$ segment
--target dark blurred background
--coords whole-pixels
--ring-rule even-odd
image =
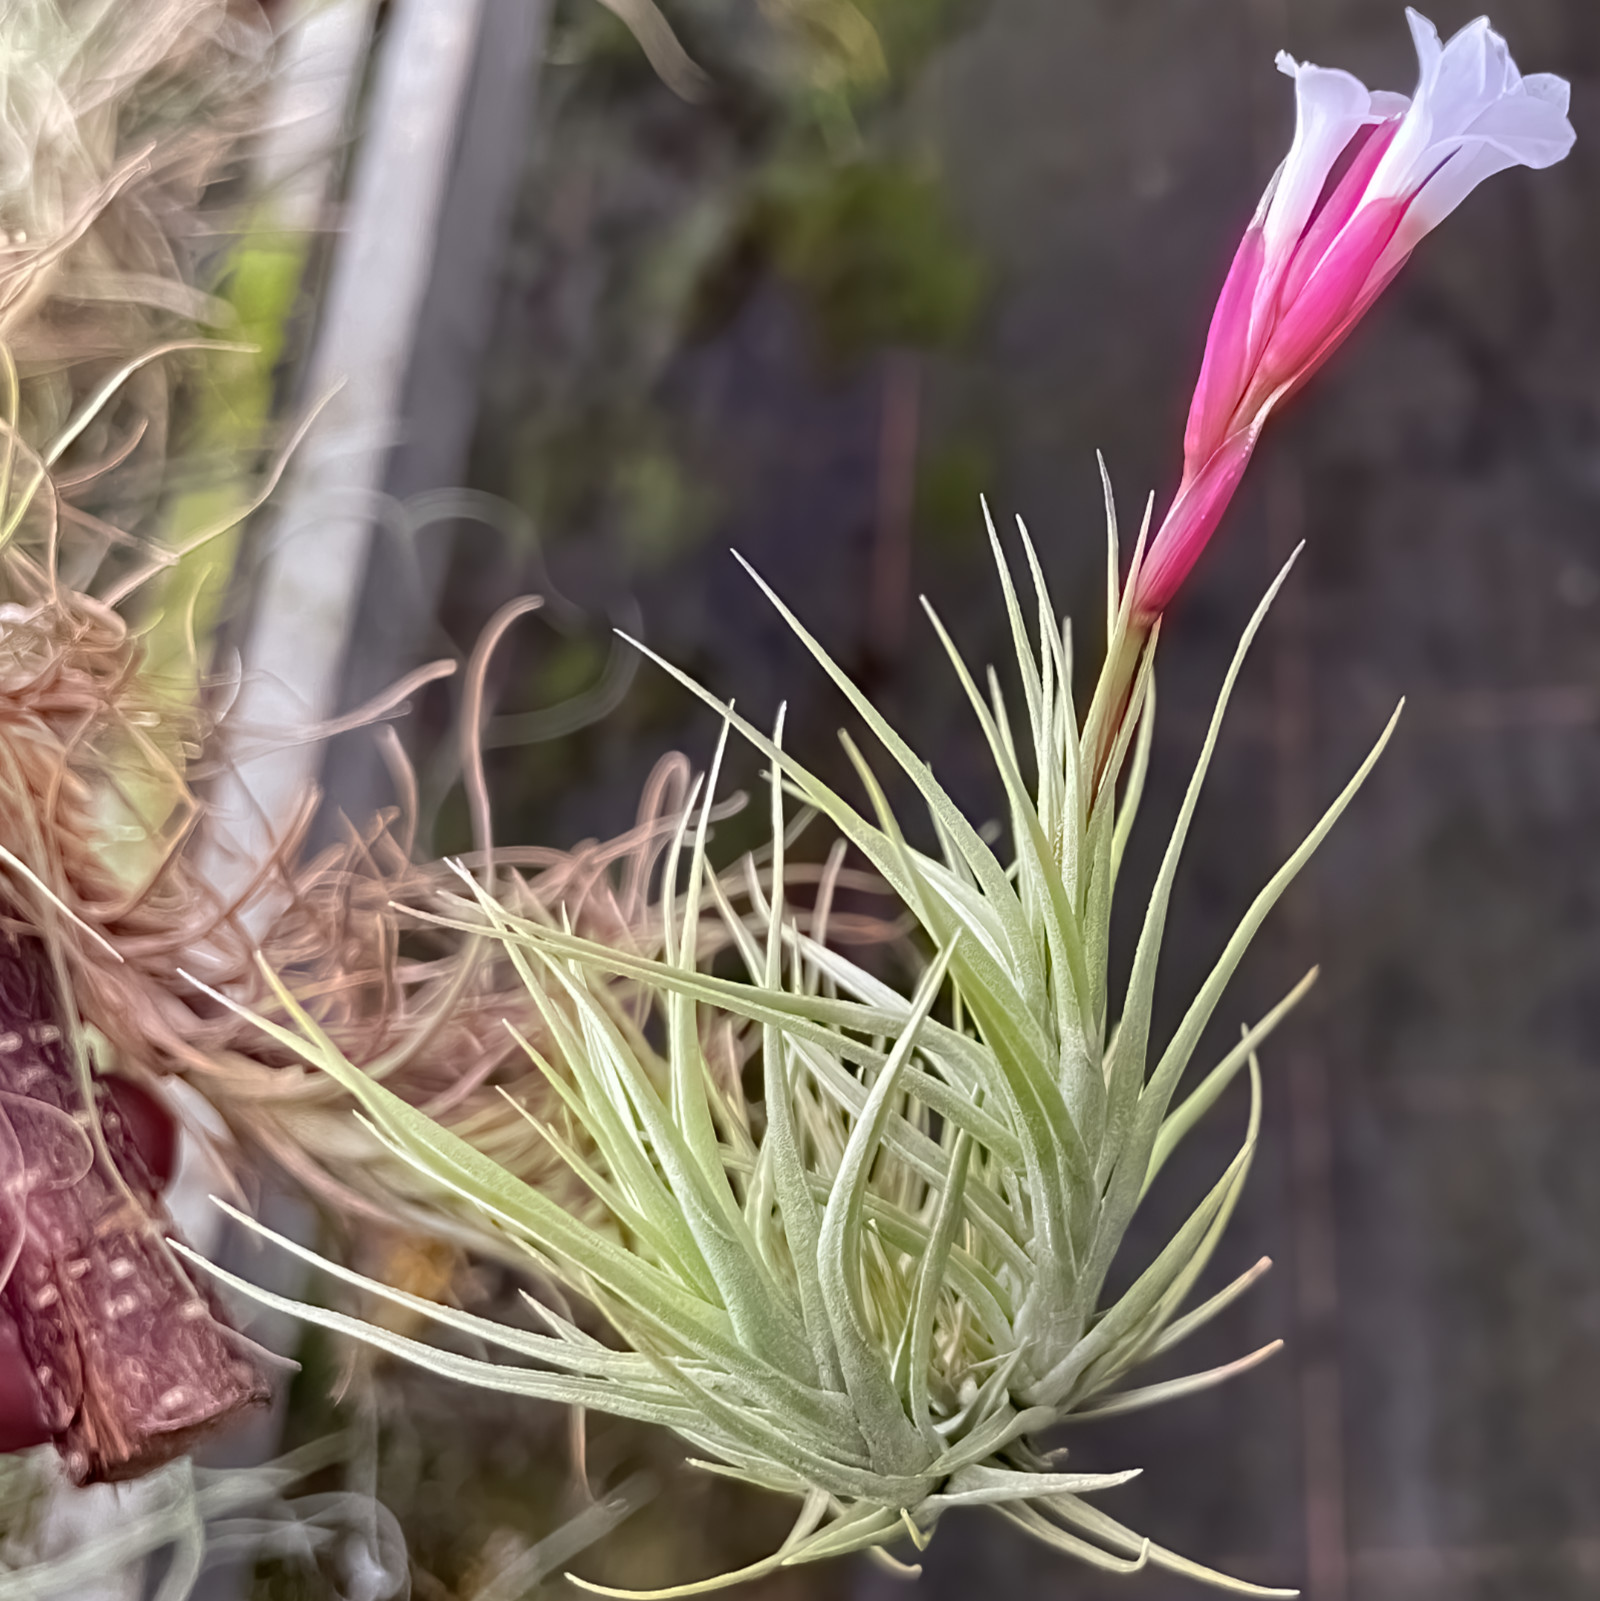
[[[1402,694],[1409,708],[1376,775],[1267,929],[1216,1024],[1218,1047],[1316,961],[1323,981],[1267,1053],[1267,1133],[1214,1283],[1271,1254],[1275,1273],[1183,1354],[1187,1370],[1286,1335],[1287,1351],[1226,1389],[1071,1437],[1076,1463],[1147,1471],[1105,1505],[1157,1541],[1265,1584],[1303,1584],[1314,1601],[1585,1598],[1600,1594],[1600,469],[1600,7],[1591,0],[1507,0],[1495,18],[1522,67],[1571,78],[1578,150],[1556,170],[1496,178],[1427,242],[1347,349],[1268,433],[1243,492],[1164,630],[1156,755],[1128,889],[1149,881],[1234,640],[1274,571],[1302,536],[1309,545],[1244,674],[1182,873],[1160,996],[1170,1025],[1257,889],[1344,782]],[[560,598],[499,654],[491,764],[500,837],[562,845],[625,826],[648,768],[669,747],[707,757],[715,724],[661,674],[611,645],[619,621],[760,721],[790,701],[789,743],[834,774],[841,707],[727,552],[744,552],[864,683],[976,815],[995,808],[980,740],[915,599],[925,591],[978,663],[1007,655],[977,498],[1027,522],[1091,660],[1099,650],[1104,541],[1095,450],[1103,450],[1128,524],[1175,487],[1184,418],[1216,289],[1292,127],[1293,89],[1271,66],[1277,48],[1409,91],[1415,63],[1396,0],[722,0],[669,2],[665,11],[706,80],[682,98],[595,0],[558,0],[519,135],[526,148],[486,340],[466,483],[498,498],[492,520],[432,530],[438,613],[413,639],[420,657],[441,629],[463,648],[508,595],[547,588]],[[750,1596],[1176,1596],[1200,1593],[1159,1573],[1106,1581],[978,1514],[946,1522],[909,1590],[866,1564],[803,1569],[749,1589]],[[678,1474],[613,1540],[609,1579],[662,1585],[756,1557],[782,1536],[782,1507]],[[504,1400],[480,1408],[499,1488],[425,1498],[397,1509],[439,1574],[472,1533],[519,1516]],[[1235,1149],[1245,1107],[1230,1098],[1192,1141],[1128,1242],[1132,1263]],[[465,811],[447,760],[423,786],[438,849],[465,843]],[[1466,0],[1433,0],[1444,35],[1475,14]],[[528,1405],[527,1440],[560,1441],[560,1425]],[[422,720],[440,739],[451,709],[440,693]],[[469,1418],[477,1401],[412,1399]]]

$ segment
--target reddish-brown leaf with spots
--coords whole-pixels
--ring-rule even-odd
[[[92,1113],[64,1032],[64,1013],[48,954],[35,937],[0,933],[0,1266],[6,1267],[0,1309],[9,1328],[0,1329],[0,1436],[12,1447],[54,1439],[73,1478],[82,1483],[132,1478],[183,1452],[198,1435],[268,1397],[267,1383],[255,1359],[165,1243],[174,1227],[159,1198],[157,1183],[122,1112],[102,1089]]]

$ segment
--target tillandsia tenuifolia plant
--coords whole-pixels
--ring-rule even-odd
[[[933,621],[984,735],[1007,802],[1008,860],[971,825],[922,761],[774,595],[768,595],[927,807],[936,851],[914,845],[866,757],[846,738],[870,816],[823,783],[771,736],[668,667],[770,762],[773,870],[748,888],[755,919],[730,907],[706,860],[712,789],[686,807],[664,870],[674,917],[658,959],[583,938],[557,903],[509,911],[505,877],[467,875],[445,925],[497,941],[521,977],[554,1050],[525,1046],[561,1107],[542,1132],[616,1223],[592,1228],[357,1069],[279,981],[278,1002],[298,1026],[259,1025],[347,1088],[389,1150],[499,1227],[544,1274],[587,1297],[613,1326],[615,1348],[541,1305],[547,1333],[525,1332],[436,1305],[329,1265],[345,1281],[538,1365],[467,1359],[341,1313],[285,1302],[230,1278],[244,1292],[466,1382],[665,1424],[687,1440],[705,1467],[802,1499],[794,1529],[776,1553],[749,1568],[648,1593],[681,1596],[844,1551],[926,1543],[947,1508],[983,1503],[1053,1546],[1109,1570],[1161,1566],[1242,1594],[1284,1595],[1199,1567],[1134,1532],[1086,1499],[1131,1475],[1071,1472],[1034,1440],[1065,1419],[1139,1408],[1216,1383],[1271,1352],[1178,1380],[1139,1385],[1131,1376],[1229,1305],[1260,1267],[1185,1311],[1241,1191],[1260,1125],[1258,1046],[1305,989],[1298,985],[1179,1101],[1176,1093],[1229,978],[1269,910],[1355,794],[1394,727],[1251,906],[1165,1044],[1152,1042],[1152,1003],[1169,897],[1224,709],[1281,574],[1245,629],[1158,871],[1120,1005],[1109,991],[1109,934],[1119,869],[1142,789],[1154,720],[1153,663],[1162,614],[1220,517],[1268,412],[1324,359],[1424,232],[1491,170],[1558,159],[1570,143],[1562,83],[1519,77],[1499,38],[1480,20],[1445,45],[1413,15],[1423,74],[1415,99],[1370,94],[1348,75],[1292,64],[1300,115],[1294,145],[1247,235],[1216,315],[1188,432],[1184,487],[1152,543],[1141,536],[1122,580],[1112,508],[1107,654],[1080,725],[1071,645],[1025,533],[1026,602],[991,531],[1015,651],[1016,683],[974,679],[938,618]],[[790,797],[823,813],[903,900],[934,953],[909,999],[836,951],[785,902],[783,867]],[[1136,1208],[1178,1143],[1234,1077],[1247,1071],[1253,1094],[1240,1151],[1158,1254],[1108,1303],[1106,1277]],[[748,971],[742,982],[704,970],[699,910],[716,908]],[[739,1020],[757,1100],[706,1046],[716,1018]]]

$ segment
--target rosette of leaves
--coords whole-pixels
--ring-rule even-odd
[[[772,849],[781,868],[789,796],[821,811],[899,895],[935,953],[908,997],[807,933],[783,898],[781,869],[750,891],[763,927],[728,908],[706,858],[710,792],[686,809],[666,869],[686,908],[655,959],[580,937],[554,904],[529,917],[466,876],[450,922],[499,941],[520,974],[558,1051],[527,1050],[561,1106],[544,1131],[619,1227],[598,1232],[355,1069],[280,984],[299,1028],[261,1025],[350,1090],[381,1140],[452,1198],[472,1204],[544,1273],[589,1299],[616,1331],[616,1349],[543,1306],[544,1333],[470,1317],[325,1264],[337,1276],[522,1360],[471,1359],[336,1312],[283,1301],[231,1278],[246,1293],[465,1382],[654,1422],[678,1432],[705,1468],[801,1499],[796,1523],[779,1550],[749,1568],[649,1592],[685,1596],[794,1564],[903,1540],[923,1548],[947,1509],[981,1503],[1066,1554],[1116,1572],[1159,1566],[1240,1594],[1281,1595],[1190,1562],[1123,1525],[1088,1499],[1133,1475],[1070,1472],[1032,1441],[1065,1417],[1133,1409],[1212,1385],[1270,1355],[1273,1345],[1222,1368],[1141,1387],[1134,1372],[1218,1314],[1257,1277],[1259,1266],[1196,1306],[1189,1303],[1244,1184],[1259,1129],[1258,1046],[1305,990],[1310,974],[1178,1101],[1174,1092],[1252,935],[1371,771],[1394,723],[1300,847],[1261,890],[1165,1044],[1152,1044],[1152,996],[1173,881],[1231,691],[1284,571],[1251,619],[1228,673],[1152,890],[1114,1024],[1107,948],[1114,893],[1151,746],[1153,637],[1128,676],[1128,603],[1118,593],[1113,523],[1108,662],[1081,730],[1074,710],[1072,650],[1024,533],[1036,632],[991,530],[1016,653],[1020,712],[992,673],[981,688],[936,617],[933,621],[983,731],[1009,806],[1009,860],[992,848],[912,751],[775,596],[769,596],[926,805],[937,850],[915,846],[865,756],[847,739],[871,812],[828,788],[771,736],[668,667],[771,763]],[[1238,1074],[1249,1073],[1252,1105],[1238,1152],[1165,1245],[1118,1297],[1105,1298],[1106,1276],[1141,1197],[1184,1135]],[[729,1015],[749,1025],[756,1101],[711,1064],[709,1027]],[[716,904],[748,972],[742,981],[704,970],[693,907]],[[617,977],[653,998],[649,1016],[616,1003]]]

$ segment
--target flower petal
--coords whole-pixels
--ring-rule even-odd
[[[1423,184],[1396,237],[1395,245],[1407,251],[1456,209],[1479,184],[1499,172],[1518,165],[1541,169],[1559,162],[1571,151],[1576,135],[1565,113],[1569,86],[1558,78],[1529,92],[1537,80],[1530,78],[1523,81],[1520,92],[1499,102],[1480,114],[1471,132],[1457,140]]]
[[[1407,21],[1424,79],[1436,70],[1443,48],[1435,25],[1414,8],[1409,6],[1405,9]]]
[[[1565,115],[1570,111],[1571,87],[1568,81],[1554,74],[1542,73],[1529,75],[1522,79],[1521,86],[1525,94],[1554,105]]]
[[[1505,70],[1510,58],[1503,39],[1491,31],[1487,17],[1481,16],[1456,33],[1443,47],[1430,95],[1430,108],[1438,126],[1447,128],[1466,124],[1476,112],[1505,91]]]
[[[1414,187],[1434,131],[1434,95],[1440,71],[1443,49],[1434,25],[1409,6],[1406,13],[1419,61],[1418,85],[1400,128],[1373,177],[1370,194],[1392,197],[1405,193]]]
[[[1535,168],[1547,167],[1564,159],[1575,143],[1575,133],[1567,116],[1566,105],[1571,90],[1561,79],[1554,79],[1544,95],[1525,92],[1531,79],[1521,87],[1522,91],[1502,98],[1479,114],[1465,134],[1467,140],[1481,139],[1498,147],[1515,163]]]
[[[1370,195],[1397,198],[1428,188],[1428,201],[1409,219],[1406,233],[1412,244],[1453,209],[1478,182],[1509,165],[1547,166],[1565,157],[1575,138],[1567,114],[1570,87],[1549,73],[1522,78],[1503,39],[1480,17],[1441,47],[1431,22],[1408,10],[1421,66],[1421,78],[1413,107],[1372,182]],[[1469,149],[1475,140],[1490,144],[1507,158],[1498,162]]]
[[[1335,161],[1354,135],[1371,117],[1371,95],[1361,81],[1345,71],[1296,62],[1281,53],[1277,65],[1296,80],[1296,131],[1264,221],[1266,259],[1273,268],[1282,264],[1303,232]]]

